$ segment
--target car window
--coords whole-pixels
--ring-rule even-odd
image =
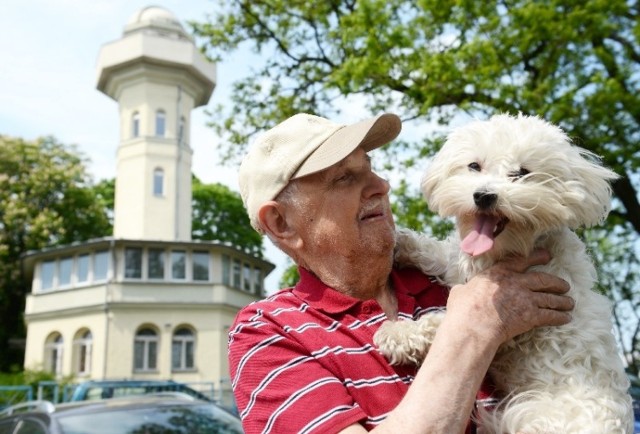
[[[12,434],[47,434],[49,432],[43,423],[38,420],[34,419],[21,419],[16,425]]]
[[[243,432],[240,421],[228,413],[211,404],[193,405],[176,405],[161,405],[151,408],[132,408],[128,407],[110,408],[105,412],[78,414],[58,417],[58,421],[65,434],[144,434],[148,433],[165,434],[242,434]]]
[[[12,434],[14,423],[15,423],[15,419],[11,418],[12,419],[6,419],[0,420],[0,434]]]

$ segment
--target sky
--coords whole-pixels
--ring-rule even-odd
[[[88,169],[95,181],[115,177],[116,150],[119,142],[118,106],[116,102],[96,89],[98,55],[101,46],[120,38],[125,25],[136,12],[147,6],[161,6],[170,11],[183,23],[189,20],[205,20],[207,14],[214,10],[216,3],[209,0],[0,0],[0,134],[31,140],[50,135],[65,144],[75,144],[82,153],[90,159]],[[193,149],[193,172],[205,183],[220,182],[238,192],[236,168],[221,166],[216,150],[218,139],[213,130],[207,127],[205,109],[228,101],[232,81],[249,73],[250,56],[240,53],[217,64],[217,84],[208,105],[193,110],[191,120],[191,145]],[[277,266],[264,283],[270,293],[277,289],[278,281],[286,265],[285,257],[265,239],[266,258]]]

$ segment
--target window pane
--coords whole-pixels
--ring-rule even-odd
[[[181,144],[183,143],[184,136],[185,122],[185,118],[181,116],[178,129],[178,143]]]
[[[186,265],[185,261],[186,257],[186,251],[171,251],[172,276],[173,279],[185,279],[186,275]]]
[[[58,348],[54,346],[51,351],[50,370],[51,373],[57,373],[58,371]]]
[[[140,279],[142,276],[141,268],[142,269],[142,248],[125,248],[125,278],[135,278]]]
[[[253,280],[254,286],[254,293],[258,295],[262,294],[262,274],[261,269],[256,267],[255,269],[254,267],[254,276]]]
[[[136,341],[134,344],[134,369],[140,370],[143,369],[144,365],[144,351],[145,343],[141,341]]]
[[[181,358],[182,342],[173,340],[172,345],[172,369],[180,369],[181,367]]]
[[[173,334],[176,336],[180,336],[191,337],[193,336],[193,332],[187,328],[180,328]]]
[[[140,330],[137,334],[137,336],[156,336],[156,335],[155,331],[149,328],[147,328]]]
[[[160,249],[149,249],[148,264],[148,279],[164,279],[164,266],[165,254],[164,250]]]
[[[157,342],[153,341],[149,341],[151,342],[148,342],[148,369],[156,369],[157,365],[156,361],[157,359]]]
[[[83,344],[80,344],[78,349],[79,351],[78,372],[80,373],[84,373],[88,370],[86,370],[87,350],[87,346]]]
[[[59,287],[68,286],[71,284],[72,264],[72,257],[65,257],[60,260],[59,279]]]
[[[44,290],[53,288],[53,284],[55,272],[55,261],[46,261],[41,264],[41,289]]]
[[[77,278],[78,282],[84,282],[88,281],[89,269],[89,254],[86,254],[78,256],[77,265],[78,268],[77,273]]]
[[[94,261],[93,280],[98,281],[106,280],[107,278],[108,268],[109,264],[108,251],[101,251],[95,253],[94,257]]]
[[[162,111],[157,111],[156,114],[156,122],[155,135],[158,137],[164,137],[165,133],[165,113]]]
[[[222,280],[223,284],[229,286],[230,284],[230,260],[229,256],[225,255],[222,255]]]
[[[236,259],[233,259],[233,287],[237,288],[241,288],[241,265],[240,260]]]
[[[193,252],[192,256],[193,264],[193,281],[209,281],[209,252]]]
[[[132,137],[138,137],[140,134],[139,125],[140,127],[140,117],[138,112],[135,112],[132,117]]]
[[[163,193],[164,181],[164,172],[163,170],[158,168],[154,170],[153,179],[153,192],[154,196],[163,196],[164,192]]]
[[[15,431],[8,431],[11,424],[7,425],[6,430],[4,429],[4,425],[0,425],[0,432],[5,433],[12,432],[16,434],[48,434],[49,432],[47,428],[43,425],[41,421],[34,419],[30,419],[22,418],[19,423]]]
[[[245,263],[244,265],[243,263],[243,286],[242,288],[246,291],[251,292],[252,282],[251,280],[252,274],[250,265]]]
[[[194,366],[194,342],[190,341],[186,341],[186,353],[185,368],[193,368]]]

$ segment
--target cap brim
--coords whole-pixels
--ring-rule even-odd
[[[300,166],[291,179],[295,179],[321,171],[337,163],[348,156],[358,147],[362,147],[367,152],[389,143],[399,135],[402,127],[400,118],[394,114],[386,113],[339,129],[320,145]]]

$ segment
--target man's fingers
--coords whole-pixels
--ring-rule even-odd
[[[538,265],[543,265],[548,263],[551,258],[550,254],[547,250],[543,249],[535,249],[529,256],[525,257],[518,256],[507,259],[502,264],[509,270],[521,273],[525,272],[529,268]]]
[[[562,311],[554,310],[544,310],[542,314],[538,318],[539,320],[537,326],[559,326],[567,324],[571,321],[572,317],[570,313]]]
[[[565,294],[570,290],[570,286],[568,282],[556,276],[540,272],[530,272],[526,273],[527,285],[530,290],[534,292],[542,292],[556,294]]]
[[[571,311],[575,305],[575,301],[570,297],[561,295],[557,295],[548,293],[536,293],[536,299],[537,307],[543,309],[555,310],[560,311]]]

